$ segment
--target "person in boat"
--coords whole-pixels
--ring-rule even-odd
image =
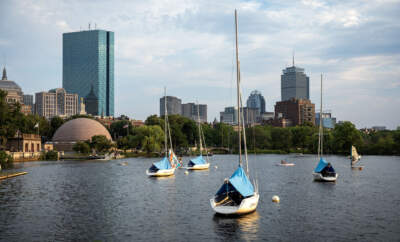
[[[281,164],[287,164],[287,162],[285,160],[281,160]]]
[[[178,168],[179,168],[183,167],[182,158],[183,157],[179,157],[178,160],[179,164]]]
[[[335,175],[335,171],[332,166],[331,163],[328,163],[325,168],[321,171],[322,176],[326,177],[330,176],[334,176]]]

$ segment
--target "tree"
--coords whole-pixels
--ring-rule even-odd
[[[13,161],[12,157],[5,152],[1,150],[0,151],[0,163],[1,167],[5,169],[10,168],[13,166]]]
[[[271,132],[271,136],[274,150],[275,149],[289,151],[291,146],[292,140],[292,138],[290,130],[286,128],[273,128]]]
[[[96,135],[91,138],[90,147],[100,153],[104,153],[109,151],[110,150],[112,146],[112,142],[109,140],[103,135]]]
[[[360,133],[351,122],[346,121],[346,122],[341,123],[336,125],[333,131],[334,149],[335,153],[345,154],[349,153],[352,145],[359,146],[361,143],[361,135]]]
[[[91,150],[89,144],[87,142],[83,142],[79,141],[80,142],[75,143],[73,147],[73,149],[75,152],[85,154],[89,154]]]

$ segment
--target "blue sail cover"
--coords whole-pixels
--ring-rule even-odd
[[[170,164],[170,163],[167,157],[163,157],[165,158],[160,161],[152,164],[155,166],[160,170],[169,169],[173,168],[172,167]]]
[[[319,162],[317,166],[314,171],[314,172],[319,173],[328,165],[327,161],[321,157]]]
[[[229,179],[229,181],[234,187],[242,196],[246,197],[250,196],[254,194],[254,188],[252,184],[248,178],[245,172],[241,166],[238,167],[238,168]]]
[[[198,165],[205,164],[207,163],[202,156],[201,154],[200,156],[199,156],[195,158],[190,160],[194,165]]]

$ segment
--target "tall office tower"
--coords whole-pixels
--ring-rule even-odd
[[[89,95],[89,103],[93,106],[89,106],[86,102],[86,108],[88,113],[94,115],[114,116],[114,33],[110,31],[98,30],[89,30],[63,34],[63,88],[70,93],[75,93],[87,100]]]
[[[197,122],[198,120],[198,116],[199,116],[200,122],[205,123],[207,122],[207,105],[205,104],[198,104],[198,105],[194,103],[189,103],[185,104],[182,104],[182,116],[189,118]],[[199,115],[198,114],[199,111]]]
[[[173,96],[166,96],[167,102],[167,107],[168,115],[170,115],[177,114],[182,115],[182,104],[181,99],[178,98]],[[160,98],[160,116],[163,116],[165,112],[165,97],[161,97],[163,98]]]
[[[35,109],[36,113],[48,119],[49,119],[55,116],[68,117],[79,113],[78,110],[78,94],[70,94],[66,92],[64,88],[55,88],[57,89],[52,89],[47,92],[40,92],[35,94]]]
[[[248,99],[247,100],[247,107],[250,108],[256,108],[258,109],[260,114],[264,113],[266,112],[265,105],[265,100],[260,91],[255,90],[253,91],[252,91]]]
[[[283,74],[281,76],[281,101],[285,101],[293,98],[296,99],[302,99],[309,100],[309,77],[304,73],[304,69],[295,66],[293,57],[293,66],[287,68],[283,70]]]
[[[23,98],[23,103],[26,105],[28,105],[32,107],[33,105],[33,95],[27,94],[25,95],[24,93]]]

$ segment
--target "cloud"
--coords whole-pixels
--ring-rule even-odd
[[[69,1],[31,0],[11,1],[0,1],[1,16],[0,33],[8,33],[0,37],[0,52],[7,55],[10,74],[23,88],[25,92],[32,93],[60,86],[62,78],[62,33],[87,28],[89,22],[99,28],[115,31],[115,101],[117,114],[127,114],[136,118],[145,119],[149,114],[158,113],[159,98],[163,95],[163,87],[167,85],[168,93],[179,97],[185,102],[198,101],[209,104],[209,121],[213,120],[225,106],[234,104],[234,51],[234,8],[238,9],[239,21],[239,52],[243,83],[243,92],[247,95],[254,89],[259,89],[266,98],[268,111],[272,111],[274,103],[280,99],[280,77],[282,69],[291,64],[291,56],[294,49],[296,65],[304,67],[311,80],[311,99],[318,105],[320,72],[326,77],[325,104],[339,120],[350,120],[359,126],[386,125],[392,129],[400,123],[400,115],[392,111],[398,106],[400,50],[400,23],[399,19],[400,1],[319,1],[315,0],[289,1],[272,0],[267,2],[230,0],[212,1],[179,0],[169,1]]]

